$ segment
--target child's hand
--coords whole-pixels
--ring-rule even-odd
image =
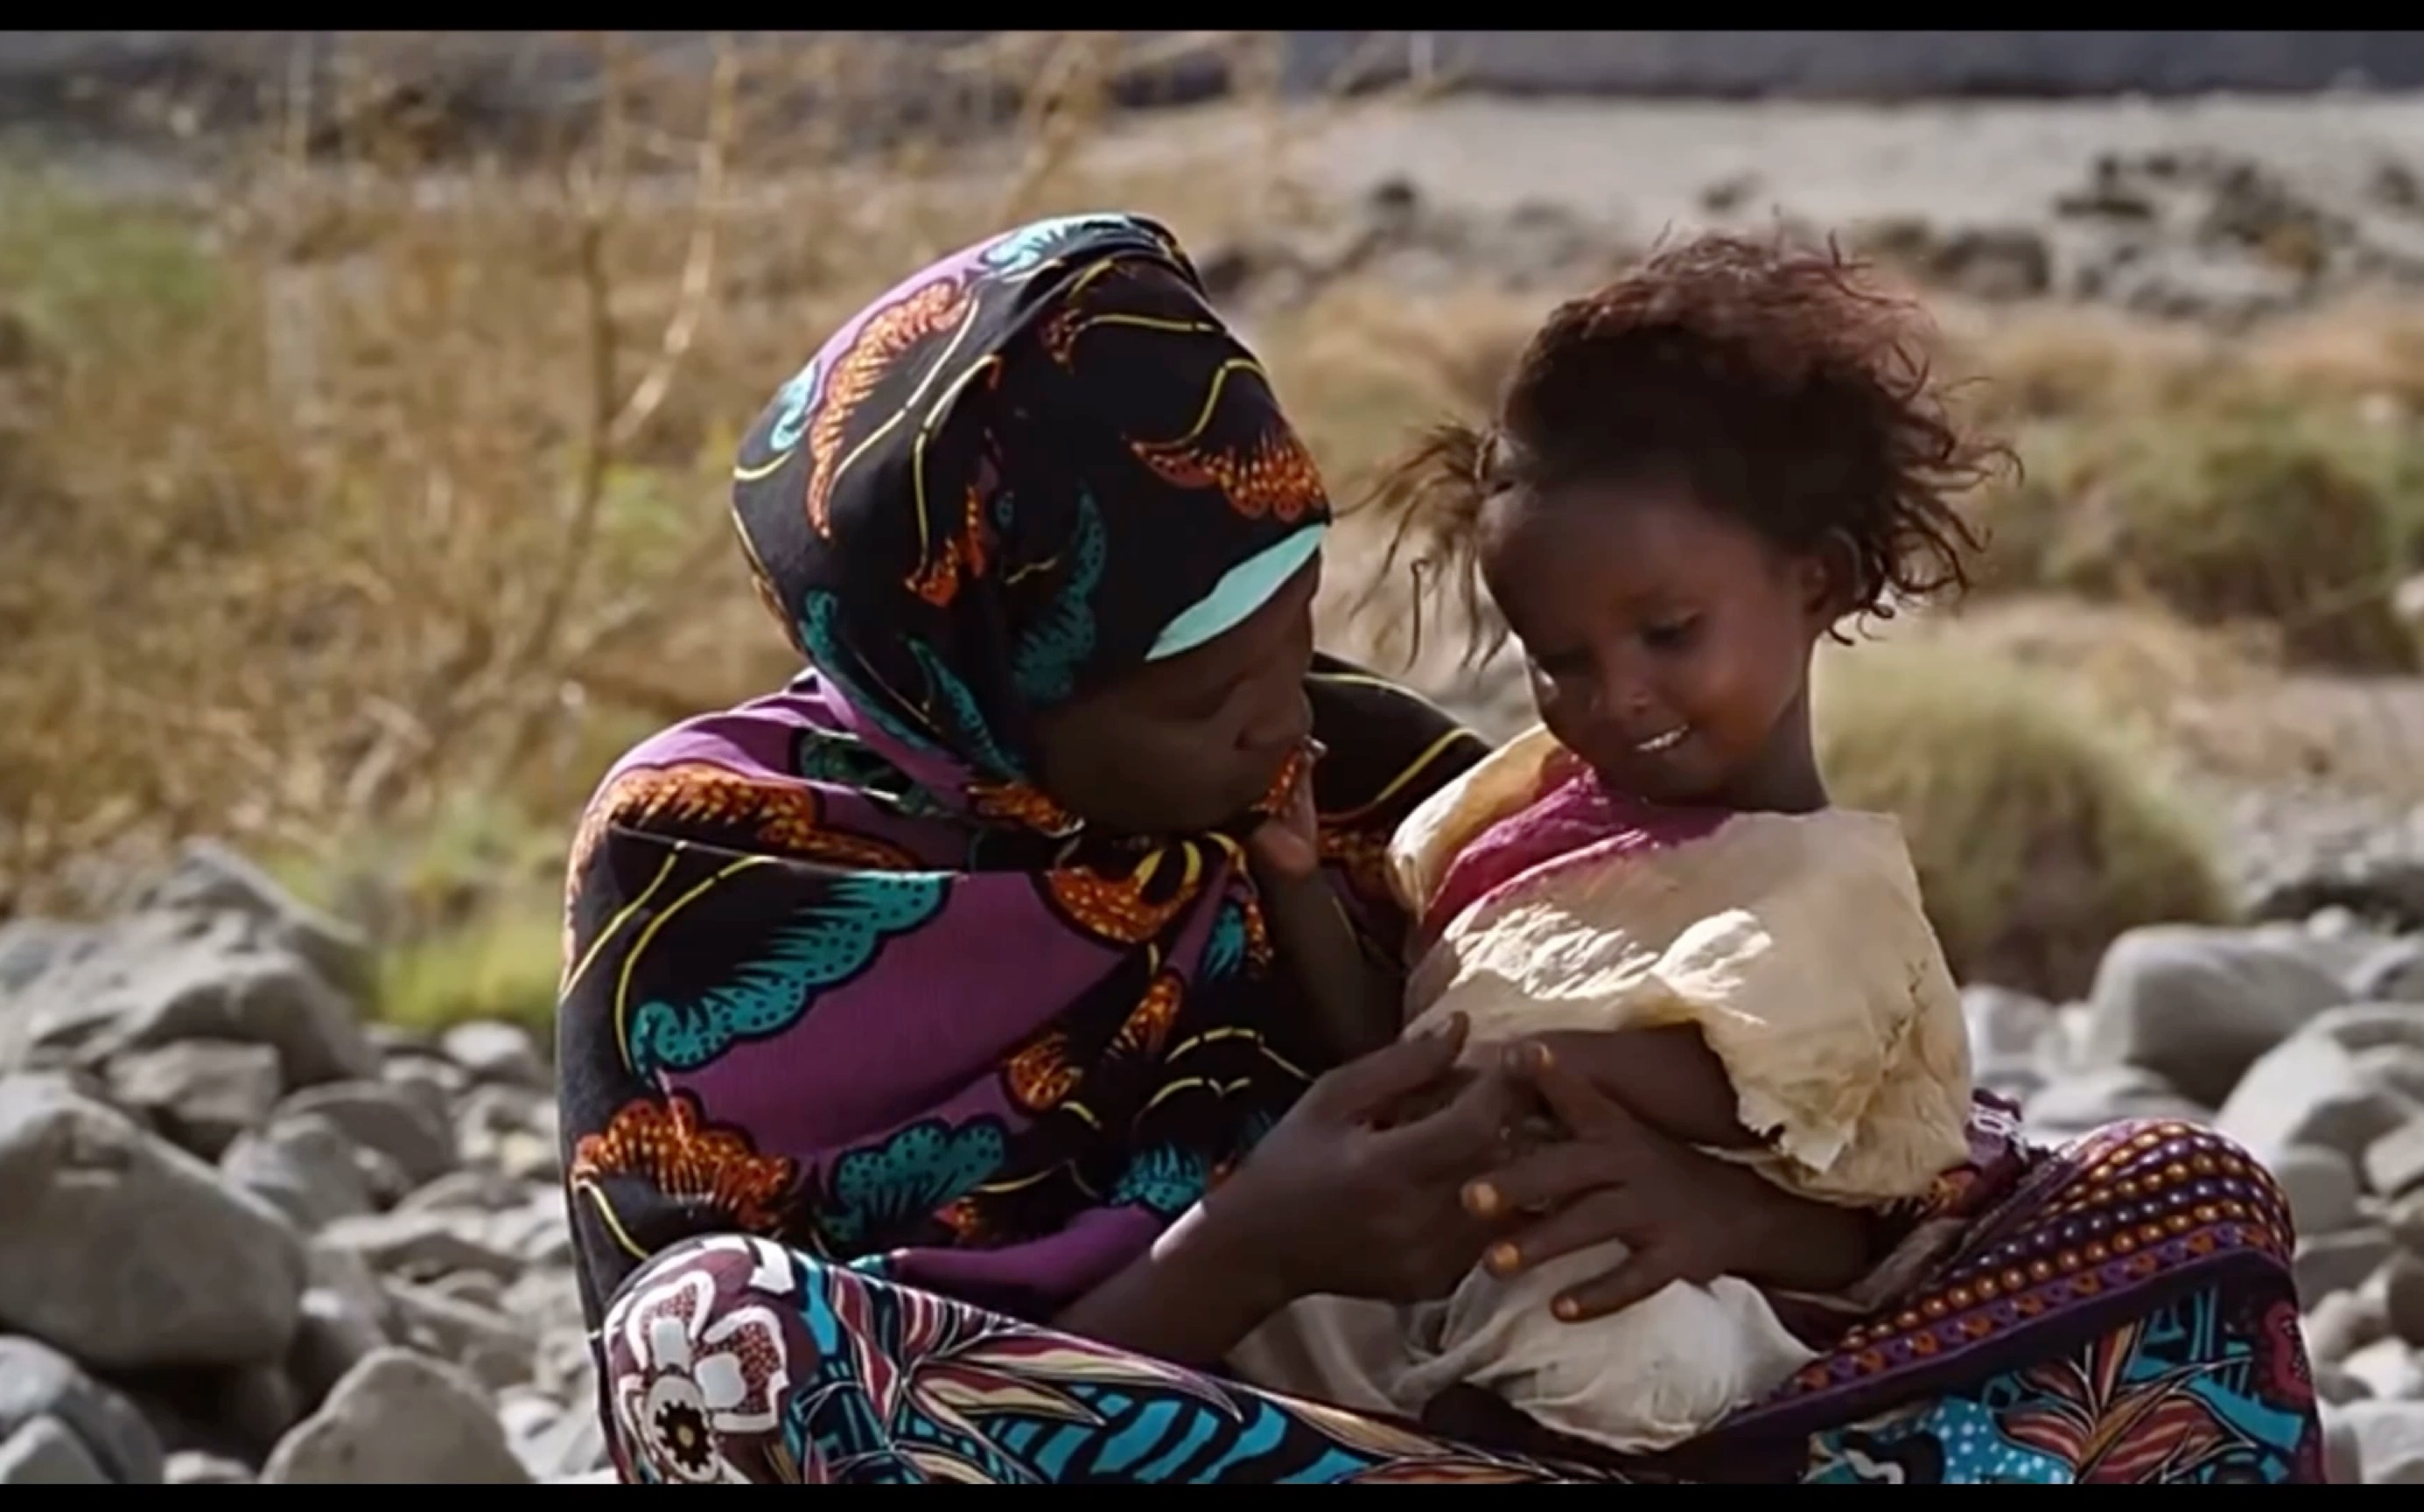
[[[1309,742],[1301,756],[1291,762],[1283,796],[1268,820],[1248,839],[1250,857],[1255,867],[1280,880],[1294,881],[1314,877],[1319,866],[1318,831],[1313,790],[1313,770],[1325,750],[1316,742]]]

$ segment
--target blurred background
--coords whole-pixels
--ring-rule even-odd
[[[2424,35],[2392,31],[976,31],[343,34],[331,31],[18,31],[0,42],[0,1067],[76,921],[139,906],[247,899],[405,1048],[454,1026],[547,1027],[557,976],[564,843],[605,765],[640,733],[786,682],[793,659],[744,584],[724,506],[739,431],[844,314],[940,253],[1032,215],[1134,207],[1173,225],[1263,358],[1344,501],[1416,423],[1481,407],[1539,315],[1673,233],[1709,226],[1838,237],[1928,304],[1970,416],[2015,440],[2028,472],[1972,503],[1993,538],[1986,584],[1959,611],[1903,620],[1822,666],[1826,760],[1842,800],[1904,814],[1941,933],[1974,998],[1982,1053],[2027,1093],[2076,1062],[2043,1040],[2108,1035],[2087,1122],[2118,1108],[2213,1107],[2298,1011],[2424,990]],[[2330,987],[2209,956],[2166,969],[2272,983],[2259,1009],[2194,995],[2106,1011],[2095,979],[2118,934],[2169,921],[2265,926],[2339,951]],[[520,1088],[513,1121],[450,1102],[449,1154],[362,1199],[378,1205],[470,1151],[553,1202],[543,1069],[511,1038],[457,1035],[431,1086]],[[1528,712],[1508,666],[1401,661],[1402,597],[1348,614],[1376,553],[1348,527],[1330,576],[1330,645],[1409,677],[1500,735]],[[287,1066],[111,1070],[117,1100],[210,1159],[292,1084],[362,1069],[349,1048],[309,1074]],[[2419,1122],[2403,1104],[2337,1129],[2302,1204],[2356,1232],[2359,1170],[2383,1201],[2424,1180],[2424,1133],[2399,1170],[2372,1170],[2369,1138]],[[324,1361],[261,1403],[218,1392],[218,1462],[236,1477],[328,1386]],[[420,1300],[420,1339],[521,1390],[534,1345]],[[183,1012],[226,1041],[278,1037],[243,996],[147,989],[149,1045]],[[582,1429],[577,1317],[538,1345],[550,1424]],[[2361,1237],[2314,1262],[2324,1293],[2370,1276],[2391,1242],[2368,1207]],[[53,985],[62,1043],[93,1047],[91,1000]],[[524,1450],[531,1473],[594,1470],[594,1440]],[[362,1243],[404,1276],[478,1272],[408,1258]],[[499,1285],[462,1284],[454,1300],[509,1313]],[[219,860],[159,877],[196,840]],[[2097,990],[2102,1019],[2054,1012]]]
[[[1951,615],[1830,665],[1830,724],[1848,796],[1906,808],[1964,966],[2050,995],[2078,992],[2106,937],[2146,917],[2302,907],[2352,845],[2403,846],[2424,777],[2411,575],[2424,548],[2424,36],[2403,33],[26,33],[0,55],[0,916],[105,907],[181,839],[217,836],[379,937],[383,1011],[414,1023],[500,1013],[543,1023],[552,995],[559,860],[571,818],[609,758],[651,726],[777,684],[788,651],[743,586],[722,503],[736,432],[840,316],[930,257],[1021,217],[1117,204],[1167,218],[1270,364],[1343,499],[1421,421],[1481,406],[1535,318],[1668,233],[1708,225],[1837,236],[1925,295],[1978,416],[2016,438],[2026,476],[1975,505],[1995,533],[1991,589]],[[1523,713],[1520,684],[1429,657],[1413,676],[1498,730]],[[1332,644],[1397,670],[1388,615],[1332,615]],[[1332,574],[1342,597],[1368,573],[1351,539]]]

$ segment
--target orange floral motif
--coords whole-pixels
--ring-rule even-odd
[[[955,597],[964,581],[982,578],[988,563],[984,494],[973,485],[966,489],[960,530],[941,543],[935,554],[912,575],[907,585],[923,599],[937,607],[947,607]]]
[[[2145,1325],[2139,1321],[2100,1338],[2084,1355],[2029,1369],[2021,1377],[2035,1393],[1998,1415],[2002,1435],[2076,1467],[2079,1484],[2138,1484],[2158,1480],[2186,1481],[2205,1466],[2247,1446],[2248,1440],[2196,1393],[2197,1378],[2214,1367],[2203,1364],[2177,1366],[2132,1380],[2130,1372]]]
[[[1111,1046],[1116,1052],[1151,1057],[1158,1054],[1167,1042],[1184,1000],[1184,981],[1174,973],[1166,970],[1158,974],[1115,1034]]]
[[[896,846],[823,827],[821,803],[814,788],[744,776],[710,764],[693,762],[660,768],[636,769],[623,774],[585,810],[573,842],[567,871],[566,906],[561,945],[563,979],[567,983],[575,962],[573,917],[585,867],[608,830],[617,824],[640,824],[658,819],[753,827],[759,841],[802,859],[870,869],[914,869],[917,858]]]
[[[1102,939],[1124,946],[1141,945],[1157,937],[1196,897],[1204,872],[1193,849],[1182,846],[1175,851],[1156,851],[1124,875],[1109,875],[1081,867],[1058,867],[1044,874],[1045,886],[1054,902],[1070,920]],[[1148,897],[1151,885],[1168,864],[1180,867],[1163,898]]]
[[[1158,477],[1181,488],[1217,487],[1232,508],[1246,517],[1258,519],[1270,515],[1288,524],[1323,506],[1327,493],[1314,458],[1292,430],[1279,425],[1242,448],[1216,451],[1202,447],[1191,438],[1173,442],[1129,442],[1132,452]]]
[[[770,849],[812,861],[880,870],[915,869],[917,858],[894,845],[824,827],[821,797],[808,785],[746,776],[709,763],[690,762],[666,767],[635,769],[619,776],[585,815],[573,851],[576,873],[606,829],[615,824],[640,824],[661,820],[753,828],[758,840]]]
[[[708,1202],[745,1231],[772,1233],[780,1224],[776,1210],[795,1182],[795,1165],[787,1157],[758,1154],[743,1134],[705,1123],[695,1099],[677,1091],[662,1103],[645,1099],[628,1104],[614,1114],[604,1131],[581,1138],[575,1147],[568,1178],[574,1185],[594,1185],[607,1177],[630,1175],[644,1177],[662,1193],[678,1201]]]
[[[952,1232],[957,1242],[962,1245],[972,1245],[984,1237],[986,1226],[981,1213],[973,1198],[962,1196],[936,1211],[935,1218]]]
[[[1023,1111],[1038,1114],[1058,1106],[1071,1095],[1083,1079],[1083,1072],[1066,1059],[1066,1036],[1053,1029],[1013,1053],[1002,1071],[1007,1092]]]
[[[970,784],[967,794],[973,811],[980,819],[1012,821],[1047,836],[1066,834],[1077,824],[1075,816],[1029,784],[1018,781],[1001,782],[981,780]]]
[[[1323,830],[1319,836],[1317,851],[1322,861],[1341,867],[1357,894],[1376,902],[1387,902],[1392,897],[1387,869],[1388,836],[1377,830]]]
[[[968,303],[966,290],[955,278],[946,277],[925,284],[870,316],[836,364],[808,431],[807,448],[809,468],[805,502],[810,523],[820,535],[830,535],[830,494],[841,462],[845,428],[883,377],[893,372],[900,357],[917,343],[945,330],[960,319]]]

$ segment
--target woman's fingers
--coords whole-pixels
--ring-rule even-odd
[[[1638,1200],[1623,1187],[1610,1187],[1589,1192],[1546,1217],[1504,1235],[1485,1253],[1485,1264],[1494,1274],[1510,1275],[1612,1240],[1621,1240],[1637,1249],[1652,1217],[1641,1211]]]
[[[1562,1321],[1583,1322],[1616,1313],[1651,1297],[1677,1281],[1691,1280],[1657,1247],[1634,1249],[1625,1262],[1603,1276],[1563,1291],[1552,1303],[1552,1313]]]
[[[1529,1088],[1492,1067],[1473,1076],[1443,1108],[1389,1130],[1383,1137],[1379,1158],[1426,1176],[1451,1172],[1460,1177],[1504,1158],[1514,1125],[1530,1102]]]
[[[1528,1212],[1543,1212],[1558,1208],[1583,1193],[1613,1185],[1616,1179],[1606,1154],[1592,1145],[1574,1141],[1563,1141],[1544,1146],[1466,1186],[1463,1196],[1464,1206],[1476,1217],[1494,1221]]]
[[[1640,1127],[1630,1113],[1572,1069],[1544,1042],[1533,1040],[1509,1048],[1507,1067],[1530,1084],[1579,1141],[1619,1138],[1636,1134]]]
[[[1398,1041],[1338,1068],[1323,1077],[1306,1096],[1327,1115],[1352,1121],[1381,1113],[1393,1104],[1434,1083],[1453,1067],[1462,1049],[1469,1026],[1464,1016],[1455,1014],[1441,1032]]]

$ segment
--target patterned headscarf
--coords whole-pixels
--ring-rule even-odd
[[[735,509],[763,597],[813,664],[848,698],[865,737],[946,798],[1041,815],[1027,768],[1029,718],[1117,672],[1200,643],[1253,609],[1316,551],[1331,511],[1316,468],[1278,406],[1261,366],[1207,306],[1194,268],[1164,230],[1139,217],[1096,215],[1040,223],[947,261],[893,290],[848,325],[779,394],[742,444]]]
[[[788,692],[670,729],[623,758],[591,804],[572,861],[559,1060],[569,1185],[589,1316],[638,1260],[678,1238],[713,1231],[755,1233],[1029,1316],[1045,1316],[1139,1255],[1300,1092],[1319,1056],[1273,955],[1234,837],[1187,835],[1141,847],[1097,845],[1029,779],[1031,716],[1135,665],[1217,636],[1311,558],[1329,511],[1316,473],[1254,360],[1207,306],[1195,272],[1165,230],[1135,217],[1098,215],[1024,228],[952,256],[899,286],[837,333],[764,412],[741,449],[735,511],[763,597],[812,665]],[[1381,950],[1393,943],[1376,859],[1398,817],[1484,750],[1425,703],[1327,660],[1307,684],[1326,757],[1315,776],[1332,876]]]

